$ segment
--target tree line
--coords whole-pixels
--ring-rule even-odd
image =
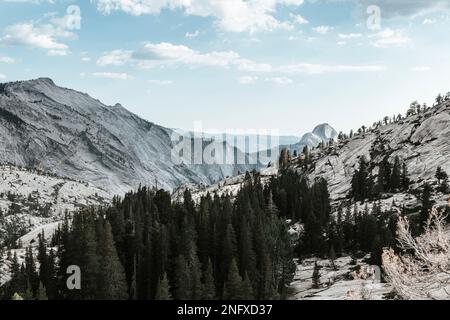
[[[114,197],[111,207],[103,208],[88,208],[67,217],[50,240],[41,234],[37,249],[28,248],[23,263],[19,263],[18,255],[9,255],[11,270],[11,281],[1,289],[2,298],[9,299],[15,295],[29,299],[178,299],[227,299],[231,300],[250,299],[275,299],[286,298],[288,286],[292,281],[295,269],[291,239],[286,222],[280,215],[268,188],[263,186],[258,175],[248,176],[234,202],[228,195],[205,195],[196,204],[188,190],[184,194],[184,201],[180,203],[172,202],[169,192],[141,187],[135,192],[127,193],[124,198]],[[81,271],[81,290],[69,290],[66,285],[67,266],[78,265]]]

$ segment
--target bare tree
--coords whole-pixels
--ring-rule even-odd
[[[411,235],[408,218],[400,218],[397,228],[397,235],[400,246],[404,253],[398,256],[392,249],[385,250],[382,257],[384,270],[386,273],[388,281],[392,284],[396,292],[401,298],[418,300],[427,299],[450,299],[450,239],[448,233],[445,229],[445,224],[446,214],[435,209],[431,209],[423,234],[415,238]]]

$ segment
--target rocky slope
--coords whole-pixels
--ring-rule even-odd
[[[37,170],[29,170],[12,166],[0,166],[0,247],[5,240],[8,246],[13,244],[18,238],[45,225],[53,224],[62,219],[65,213],[87,206],[99,206],[108,204],[111,199],[109,194],[91,184],[71,179],[52,176]]]
[[[346,198],[350,190],[352,177],[358,166],[359,159],[363,156],[374,164],[378,164],[387,156],[392,162],[396,156],[403,160],[408,168],[409,178],[412,184],[410,190],[415,190],[421,187],[425,181],[432,185],[436,185],[435,173],[438,166],[442,167],[445,171],[450,173],[450,102],[447,101],[422,113],[410,116],[400,121],[369,129],[366,133],[357,134],[351,139],[346,139],[334,144],[323,150],[317,149],[312,152],[313,163],[305,174],[310,181],[322,177],[328,181],[331,201],[338,202]],[[384,204],[390,206],[394,200],[398,207],[405,205],[415,205],[418,201],[412,193],[399,193],[393,194],[383,200]],[[436,194],[435,198],[441,205],[445,205],[449,195]],[[376,168],[372,175],[377,176]]]
[[[172,158],[173,147],[178,143],[176,134],[171,130],[143,120],[120,105],[107,106],[86,94],[56,86],[51,79],[41,78],[37,80],[0,84],[0,164],[8,163],[28,167],[40,168],[48,172],[89,182],[98,187],[112,194],[121,194],[141,184],[153,185],[157,181],[159,187],[171,189],[183,183],[201,183],[208,184],[238,173],[257,168],[257,165],[191,164],[188,160],[177,164]],[[234,148],[220,143],[215,144],[231,154],[240,152]],[[201,141],[201,152],[213,142]],[[192,139],[185,139],[184,144],[189,145],[194,144]]]

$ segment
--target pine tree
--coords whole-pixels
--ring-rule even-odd
[[[183,255],[179,255],[176,260],[174,278],[175,276],[174,287],[174,298],[177,300],[187,300],[191,298],[190,285],[190,276],[186,260]]]
[[[290,162],[290,154],[288,150],[289,149],[283,148],[281,151],[281,153],[279,159],[279,168],[282,169],[286,169],[288,166]]]
[[[238,267],[235,259],[233,259],[230,266],[226,283],[225,284],[223,296],[224,300],[242,300],[242,289],[243,281],[239,273]]]
[[[99,298],[109,300],[124,300],[128,298],[127,292],[127,288],[124,269],[120,261],[115,247],[110,223],[106,220],[103,237],[101,242],[100,253],[101,253],[99,279]]]
[[[216,290],[214,281],[213,270],[211,260],[208,260],[207,268],[206,269],[204,273],[203,280],[203,289],[202,298],[205,300],[211,300],[215,299],[216,295]]]
[[[47,295],[46,290],[42,282],[40,282],[39,285],[36,297],[36,300],[48,300],[48,296]]]
[[[269,255],[265,254],[262,266],[262,279],[261,283],[262,289],[260,295],[260,299],[265,300],[271,300],[275,298],[277,294],[276,291],[276,287],[274,283],[273,270],[272,261]]]
[[[91,300],[95,298],[98,291],[98,279],[99,263],[97,253],[97,246],[95,228],[94,214],[91,212],[80,213],[83,226],[80,247],[82,248],[81,252],[80,267],[83,271],[83,275],[81,278],[82,284],[82,289],[81,293],[83,299]]]
[[[430,185],[426,182],[423,187],[423,189],[421,197],[421,205],[420,218],[421,228],[425,227],[427,221],[429,216],[430,211],[432,208],[433,204],[431,198],[431,194],[432,190]]]
[[[404,161],[402,165],[401,182],[401,186],[403,191],[407,191],[409,187],[410,181],[408,174],[408,171],[407,166],[405,162]]]
[[[369,169],[368,163],[364,156],[359,159],[359,168],[356,170],[352,179],[352,183],[351,194],[353,198],[357,201],[366,199],[370,197],[374,188],[373,184],[373,180],[370,174]]]
[[[398,156],[395,157],[395,158],[391,176],[390,183],[391,190],[395,191],[394,192],[399,189],[400,189],[401,185],[401,167],[400,160]]]
[[[313,275],[312,276],[312,284],[313,284],[312,288],[315,289],[319,289],[320,287],[320,268],[316,261],[314,265]]]
[[[241,298],[244,300],[253,300],[254,298],[254,293],[253,289],[252,284],[248,276],[247,272],[246,271],[242,284],[242,289]]]
[[[168,278],[166,273],[164,273],[162,278],[158,281],[157,289],[156,291],[155,300],[172,300],[172,297],[170,291],[170,286]]]
[[[435,177],[438,179],[438,185],[439,183],[438,190],[439,191],[443,193],[447,193],[449,189],[448,182],[448,174],[439,166],[436,171]]]

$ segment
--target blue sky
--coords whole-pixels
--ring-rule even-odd
[[[384,116],[404,112],[411,101],[432,103],[437,93],[450,91],[450,2],[446,0],[103,0],[80,1],[60,0],[0,0],[0,82],[49,77],[59,85],[80,90],[110,105],[119,102],[130,110],[151,121],[172,128],[192,129],[195,121],[201,120],[205,131],[249,128],[253,129],[279,130],[281,134],[299,135],[326,121],[339,130],[348,131],[363,124],[370,124]]]

